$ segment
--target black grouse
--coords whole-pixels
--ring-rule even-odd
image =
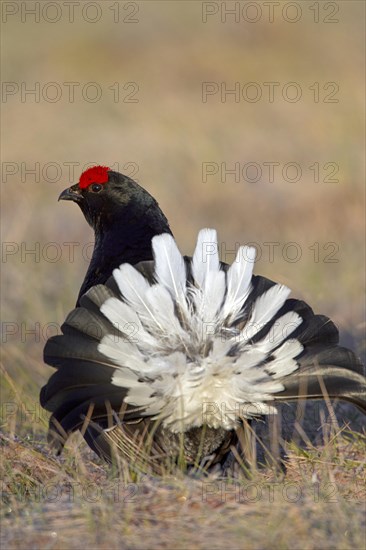
[[[286,286],[252,274],[256,249],[242,246],[231,266],[220,262],[215,230],[205,229],[199,233],[193,257],[183,257],[178,249],[166,218],[153,197],[133,180],[106,167],[98,166],[83,172],[79,182],[61,193],[60,199],[76,201],[95,233],[94,252],[74,310],[67,317],[62,327],[62,334],[49,338],[44,351],[45,362],[57,369],[42,389],[40,398],[42,406],[51,412],[49,438],[60,452],[70,432],[80,429],[91,449],[108,460],[119,458],[140,469],[159,472],[168,461],[207,467],[223,462],[236,441],[236,434],[243,421],[276,412],[276,403],[306,398],[338,397],[350,401],[366,412],[366,383],[362,365],[352,351],[338,345],[338,330],[330,319],[322,315],[316,315],[305,302],[289,298],[290,291]]]

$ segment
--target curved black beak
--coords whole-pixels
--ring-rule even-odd
[[[58,199],[59,201],[62,200],[70,200],[76,202],[80,202],[83,200],[83,196],[80,189],[78,184],[76,184],[64,190],[60,195]]]

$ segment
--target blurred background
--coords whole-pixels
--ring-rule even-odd
[[[182,253],[191,254],[198,230],[206,226],[218,229],[222,260],[232,262],[237,244],[255,243],[259,252],[255,271],[293,288],[293,295],[307,300],[316,311],[329,315],[341,329],[343,341],[362,355],[364,324],[364,156],[364,4],[358,1],[277,3],[249,2],[108,2],[77,2],[73,8],[62,2],[3,2],[2,207],[2,281],[3,357],[12,395],[12,384],[33,402],[52,370],[42,363],[42,348],[47,337],[55,333],[74,303],[91,255],[93,236],[76,204],[56,202],[60,191],[79,180],[81,171],[92,164],[106,165],[132,176],[156,198],[167,216]]]

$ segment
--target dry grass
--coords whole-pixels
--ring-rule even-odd
[[[339,1],[339,24],[313,23],[307,2],[302,2],[304,17],[296,24],[262,21],[255,24],[213,21],[201,23],[201,2],[139,2],[139,24],[112,24],[106,0],[99,4],[106,9],[100,22],[91,25],[76,16],[75,23],[22,22],[15,15],[3,26],[2,80],[26,84],[30,88],[37,82],[99,82],[105,94],[100,102],[66,101],[64,97],[56,103],[21,101],[17,94],[3,103],[2,129],[8,139],[2,145],[2,161],[14,163],[19,172],[2,180],[2,241],[16,248],[2,259],[3,380],[2,393],[3,548],[10,548],[222,548],[344,549],[364,547],[364,469],[365,441],[360,431],[365,420],[351,408],[337,405],[339,424],[348,423],[353,434],[326,426],[327,406],[315,416],[307,412],[300,428],[294,429],[296,417],[287,436],[274,427],[268,438],[259,424],[257,430],[272,455],[288,452],[287,471],[281,475],[273,465],[255,468],[238,480],[194,479],[179,474],[161,479],[134,479],[127,470],[119,477],[95,459],[75,437],[61,459],[53,457],[45,442],[47,416],[38,403],[38,395],[50,372],[42,363],[42,348],[47,337],[55,333],[73,304],[88,263],[81,250],[93,238],[75,205],[56,204],[58,193],[70,183],[66,162],[78,162],[74,179],[87,161],[124,167],[131,161],[137,165],[137,179],[158,199],[170,222],[183,253],[191,252],[198,229],[204,226],[215,226],[223,243],[222,260],[231,261],[235,243],[256,242],[263,251],[255,271],[291,286],[295,295],[306,299],[317,311],[330,315],[340,328],[343,342],[362,354],[364,350],[364,239],[364,48],[364,3]],[[206,81],[226,82],[229,89],[235,82],[299,82],[304,96],[298,103],[261,101],[254,103],[213,100],[201,103],[201,84]],[[202,163],[269,162],[299,162],[304,175],[298,183],[290,183],[277,176],[271,184],[264,178],[256,183],[213,177],[203,182]],[[138,104],[114,103],[108,85],[135,81],[140,87]],[[333,81],[339,84],[339,103],[312,102],[309,85]],[[311,164],[333,162],[339,166],[339,183],[314,182]],[[53,183],[43,176],[24,175],[21,162],[30,168],[38,162],[42,168],[51,161],[62,167],[60,177]],[[281,251],[288,242],[296,242],[303,253],[298,262],[288,262]],[[54,243],[61,255],[55,262],[46,256],[48,243]],[[326,243],[336,243],[336,263],[328,263]],[[265,243],[280,243],[271,262]],[[73,260],[64,243],[77,242]],[[314,257],[314,243],[319,243],[320,258]],[[258,446],[259,461],[268,457]],[[39,245],[39,253],[23,255]],[[90,482],[92,494],[83,492]]]
[[[141,475],[125,468],[119,473],[102,463],[88,450],[80,437],[73,436],[61,458],[53,456],[44,442],[42,422],[35,422],[31,415],[20,410],[2,421],[12,431],[1,437],[2,461],[2,543],[4,548],[20,549],[27,548],[77,549],[84,545],[90,548],[222,548],[223,544],[228,548],[340,549],[365,547],[365,435],[340,429],[326,422],[323,427],[323,445],[303,447],[281,441],[287,453],[285,472],[279,466],[270,450],[266,450],[266,462],[259,467],[257,462],[236,471],[234,477],[220,478],[214,475],[195,478],[176,471],[161,477]],[[34,435],[29,436],[31,423]]]

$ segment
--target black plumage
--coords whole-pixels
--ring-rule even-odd
[[[168,221],[159,207],[157,202],[149,193],[130,178],[113,171],[108,171],[108,182],[107,186],[99,184],[99,191],[93,192],[90,186],[82,189],[78,183],[60,194],[59,200],[71,200],[77,203],[95,234],[95,243],[92,258],[87,272],[79,293],[77,306],[82,295],[91,287],[100,283],[105,283],[111,275],[113,270],[125,262],[135,264],[143,260],[152,260],[151,240],[154,236],[163,233],[171,233]]]
[[[263,277],[252,275],[248,260],[238,259],[238,265],[232,267],[218,262],[218,255],[204,258],[199,247],[215,241],[214,231],[201,232],[194,257],[183,259],[176,249],[167,220],[154,198],[129,178],[107,169],[94,173],[92,168],[78,183],[62,193],[60,198],[76,201],[95,232],[95,247],[91,263],[80,291],[76,308],[69,314],[62,327],[62,335],[50,338],[45,346],[44,361],[57,369],[40,393],[41,405],[53,413],[50,420],[50,439],[60,451],[70,432],[80,429],[89,445],[101,456],[111,460],[113,452],[140,468],[160,471],[167,460],[210,466],[224,460],[237,439],[236,432],[244,418],[250,418],[273,411],[272,403],[305,397],[324,398],[324,393],[350,401],[366,412],[366,390],[363,367],[353,352],[338,345],[338,330],[326,316],[314,314],[311,308],[302,301],[287,298],[287,289]],[[238,406],[238,411],[223,415],[218,406],[220,399],[224,404]],[[201,413],[206,406],[215,413],[211,417]],[[198,331],[209,326],[213,332],[202,335]],[[134,269],[124,266],[120,264],[132,264]],[[187,410],[178,409],[183,403]]]

